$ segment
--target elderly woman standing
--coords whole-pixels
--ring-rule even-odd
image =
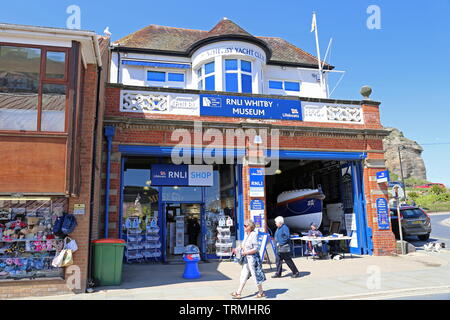
[[[290,239],[290,232],[288,227],[284,223],[284,218],[280,216],[275,218],[275,222],[277,229],[274,236],[277,246],[277,261],[276,259],[277,270],[275,274],[271,278],[277,278],[281,277],[282,271],[282,264],[283,260],[285,261],[292,272],[292,276],[290,277],[296,278],[300,276],[299,272],[294,263],[291,256],[289,243]]]
[[[244,225],[245,231],[245,237],[240,247],[235,249],[240,251],[242,257],[244,257],[242,266],[239,289],[231,294],[233,298],[240,299],[242,291],[248,279],[252,276],[258,289],[257,298],[262,298],[266,296],[261,285],[266,279],[265,275],[262,269],[262,262],[258,250],[257,232],[255,230],[255,223],[251,220],[247,220]]]

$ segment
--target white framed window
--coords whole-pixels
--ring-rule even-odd
[[[184,72],[180,72],[180,70],[151,69],[146,69],[146,85],[154,87],[177,88],[185,88],[186,80],[186,76]]]
[[[215,85],[215,63],[216,62],[212,61],[204,64],[196,70],[198,84],[197,88],[200,90],[207,90],[214,91],[216,90]]]
[[[285,80],[269,80],[268,83],[269,93],[272,94],[286,95],[299,93],[301,89],[301,82],[299,81]]]
[[[224,88],[226,92],[231,92],[252,93],[252,62],[247,60],[235,59],[224,59]]]

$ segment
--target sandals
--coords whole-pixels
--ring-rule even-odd
[[[256,298],[265,298],[266,296],[267,295],[263,292],[264,293],[258,293],[256,296]]]
[[[233,299],[241,299],[241,295],[236,292],[232,292],[231,295]]]

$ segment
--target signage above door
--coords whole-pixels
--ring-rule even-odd
[[[151,166],[151,185],[154,186],[213,186],[213,165],[182,165],[160,164],[155,164]]]

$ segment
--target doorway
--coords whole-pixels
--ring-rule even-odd
[[[204,252],[202,244],[203,235],[201,226],[203,207],[203,203],[182,203],[166,202],[164,205],[165,221],[166,227],[165,244],[166,262],[172,262],[181,261],[184,250],[187,245],[196,245],[202,253]]]

